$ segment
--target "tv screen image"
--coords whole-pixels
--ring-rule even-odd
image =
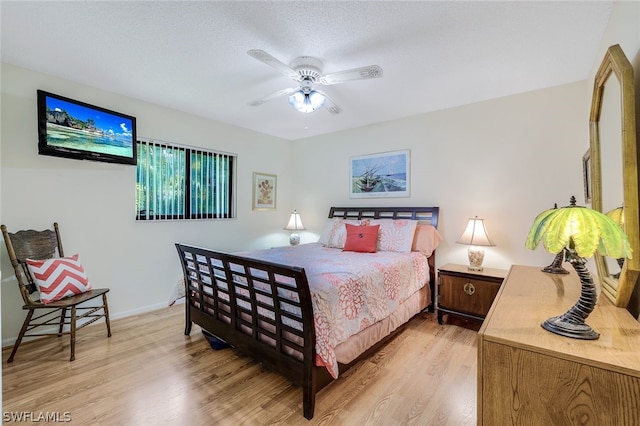
[[[136,165],[136,118],[131,116],[40,90],[38,90],[38,109],[39,153],[44,155]]]

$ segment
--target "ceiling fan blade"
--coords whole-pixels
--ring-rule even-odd
[[[297,81],[301,80],[300,79],[300,75],[294,70],[287,65],[277,59],[271,55],[264,51],[259,49],[252,49],[247,52],[248,55],[272,67],[291,78]]]
[[[365,79],[380,78],[383,74],[382,68],[377,65],[370,65],[367,66],[324,75],[320,77],[318,82],[325,85],[329,85],[341,83],[347,81]]]
[[[336,115],[342,112],[342,108],[335,104],[335,102],[323,92],[317,91],[320,93],[325,96],[325,101],[323,106],[332,114]]]
[[[282,96],[289,95],[296,91],[300,89],[300,87],[290,88],[282,89],[270,94],[263,97],[255,100],[249,103],[249,105],[254,106],[258,106],[266,102],[277,98]]]

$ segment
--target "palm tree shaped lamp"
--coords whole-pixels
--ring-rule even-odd
[[[600,254],[616,258],[631,258],[632,251],[625,233],[621,226],[603,213],[581,206],[576,206],[575,197],[571,196],[570,205],[562,208],[543,211],[535,219],[525,244],[527,248],[534,250],[541,241],[546,250],[553,254],[564,253],[565,260],[571,264],[579,276],[581,287],[580,299],[564,314],[547,319],[541,325],[544,329],[557,334],[577,339],[594,340],[599,338],[599,334],[584,322],[595,307],[598,297],[593,279],[586,266],[586,258],[591,257],[597,250]]]

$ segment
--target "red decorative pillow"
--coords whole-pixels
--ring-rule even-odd
[[[32,275],[40,293],[40,300],[45,304],[56,301],[65,297],[83,293],[91,289],[90,283],[83,267],[79,260],[79,255],[77,254],[71,257],[58,258],[41,260],[26,259],[28,268]]]
[[[347,251],[371,253],[376,252],[377,240],[378,239],[379,225],[369,226],[357,226],[345,224],[347,235],[346,242],[343,251]]]

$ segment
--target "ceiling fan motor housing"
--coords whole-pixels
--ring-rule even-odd
[[[322,75],[323,63],[319,60],[315,58],[307,56],[300,56],[302,57],[295,58],[290,64],[291,69],[295,70],[300,76],[303,82],[306,78],[312,82],[317,82],[321,75]]]

